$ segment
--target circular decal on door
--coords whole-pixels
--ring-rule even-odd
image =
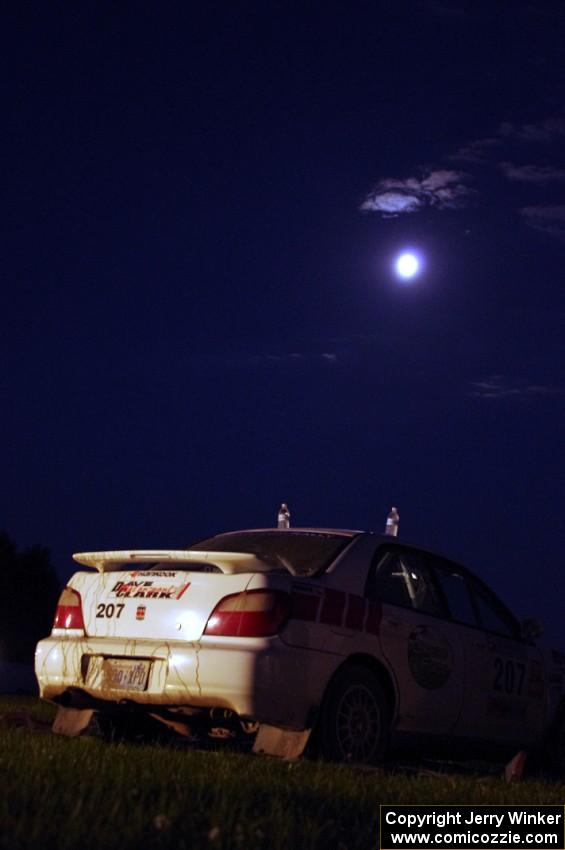
[[[420,625],[409,635],[407,648],[409,668],[414,678],[419,685],[427,689],[437,689],[445,685],[451,675],[453,668],[453,655],[450,643],[442,633],[433,627]]]

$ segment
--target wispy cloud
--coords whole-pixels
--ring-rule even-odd
[[[553,182],[557,182],[565,180],[565,169],[551,166],[530,164],[522,165],[518,165],[508,162],[501,162],[500,167],[507,178],[511,181],[543,185]]]
[[[480,164],[489,161],[492,153],[502,146],[517,148],[521,150],[525,147],[537,146],[554,142],[560,142],[565,135],[565,118],[548,118],[535,124],[513,124],[508,121],[503,121],[496,129],[493,135],[471,140],[459,148],[455,153],[446,155],[448,159]]]
[[[278,364],[282,366],[297,367],[301,365],[307,366],[318,365],[333,365],[338,363],[339,359],[337,354],[325,351],[323,352],[299,352],[258,354],[250,357],[248,362],[258,365],[267,363]]]
[[[464,25],[469,21],[480,20],[484,21],[485,10],[489,5],[465,0],[417,0],[417,5],[427,12],[442,18]],[[515,22],[517,18],[523,18],[527,24],[535,23],[536,19],[541,19],[542,23],[549,22],[559,26],[563,23],[559,0],[554,0],[555,5],[553,7],[546,2],[536,2],[532,0],[514,0],[514,2],[506,4],[501,4],[496,14],[501,14]]]
[[[445,2],[440,2],[440,0],[429,0],[425,7],[431,12],[441,16],[456,17],[464,17],[464,13],[459,4],[455,5],[453,3]]]
[[[565,239],[565,205],[534,205],[524,207],[519,211],[529,226],[535,229],[560,238]]]
[[[537,143],[550,142],[561,137],[565,136],[565,119],[558,117],[553,117],[537,123],[531,124],[523,124],[519,125],[508,122],[504,122],[499,125],[497,129],[497,135],[502,138],[517,140],[526,144]]]
[[[535,398],[553,398],[565,396],[565,388],[552,385],[538,384],[521,381],[511,380],[502,375],[492,375],[482,380],[470,382],[470,395],[477,398],[498,400],[507,399],[525,400]]]
[[[504,145],[512,144],[515,148],[518,142],[518,147],[544,144],[557,142],[565,136],[565,119],[558,117],[552,117],[536,123],[526,124],[517,124],[509,122],[501,122],[492,135],[469,141],[458,149],[455,153],[447,155],[447,159],[464,161],[471,163],[482,163],[489,159],[489,155],[496,149]]]
[[[421,179],[415,178],[399,179],[389,178],[381,180],[368,195],[359,208],[364,212],[376,212],[388,217],[396,216],[403,213],[414,213],[426,207],[435,207],[441,209],[462,207],[473,191],[465,184],[466,176],[463,172],[452,170],[434,170]]]
[[[493,149],[501,144],[500,138],[494,137],[485,137],[473,140],[462,146],[453,154],[449,154],[447,158],[453,160],[458,160],[470,163],[483,163]]]
[[[267,349],[262,351],[235,351],[229,350],[219,351],[212,354],[188,354],[185,361],[186,367],[200,374],[211,374],[216,375],[239,373],[259,372],[273,370],[277,373],[299,374],[301,372],[325,372],[344,365],[339,353],[336,353],[327,349],[296,351],[271,351]]]

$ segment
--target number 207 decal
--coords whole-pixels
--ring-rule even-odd
[[[495,674],[493,686],[494,690],[501,691],[518,696],[522,696],[525,673],[525,664],[521,662],[517,662],[510,659],[503,659],[497,656],[494,660],[494,666]]]
[[[107,604],[103,603],[99,603],[96,607],[96,618],[114,618],[112,617],[120,618],[125,605],[124,603],[116,603],[118,604],[111,603]]]

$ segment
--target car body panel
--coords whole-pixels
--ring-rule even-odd
[[[130,701],[140,706],[164,707],[225,708],[244,718],[299,729],[307,728],[311,707],[319,700],[319,682],[328,680],[342,659],[329,653],[322,656],[307,650],[298,655],[277,638],[266,639],[254,638],[206,638],[188,644],[184,641],[166,642],[104,638],[73,638],[65,642],[58,638],[47,638],[38,644],[35,667],[42,698],[55,701],[68,690],[79,689],[82,697],[118,703]],[[149,660],[150,671],[145,690],[111,685],[104,674],[104,664],[117,659],[134,663]],[[284,683],[279,692],[273,693],[272,681]],[[301,689],[296,688],[296,682],[301,682]]]
[[[389,704],[393,733],[450,737],[521,746],[539,744],[563,702],[565,687],[565,654],[544,652],[515,632],[514,620],[490,590],[465,569],[440,558],[459,577],[474,583],[508,619],[510,635],[455,619],[435,571],[438,556],[428,550],[381,534],[325,529],[292,529],[291,534],[313,537],[329,534],[343,535],[344,545],[324,571],[304,576],[248,552],[248,562],[224,552],[206,559],[218,571],[204,571],[198,557],[173,557],[174,564],[153,563],[148,552],[145,562],[122,562],[123,552],[83,553],[101,572],[77,572],[67,585],[80,595],[85,630],[56,630],[37,645],[36,672],[42,698],[61,702],[77,695],[99,709],[126,704],[157,711],[164,708],[183,711],[225,708],[240,718],[291,730],[312,728],[333,677],[347,663],[367,664],[383,684]],[[278,594],[288,602],[288,617],[276,634],[253,637],[207,635],[206,624],[219,601],[235,594],[249,595],[263,592]],[[272,530],[260,529],[233,534],[273,534]]]

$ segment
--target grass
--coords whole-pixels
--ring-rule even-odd
[[[564,804],[565,785],[531,781],[510,785],[495,777],[407,775],[384,773],[310,761],[290,762],[228,752],[189,750],[156,745],[111,744],[89,737],[70,739],[52,735],[47,728],[54,709],[31,698],[0,698],[0,706],[0,790],[0,847],[69,850],[95,848],[164,848],[222,850],[229,848],[281,850],[285,848],[337,848],[341,850],[377,848],[379,803]],[[28,725],[13,724],[22,714],[31,719]]]

